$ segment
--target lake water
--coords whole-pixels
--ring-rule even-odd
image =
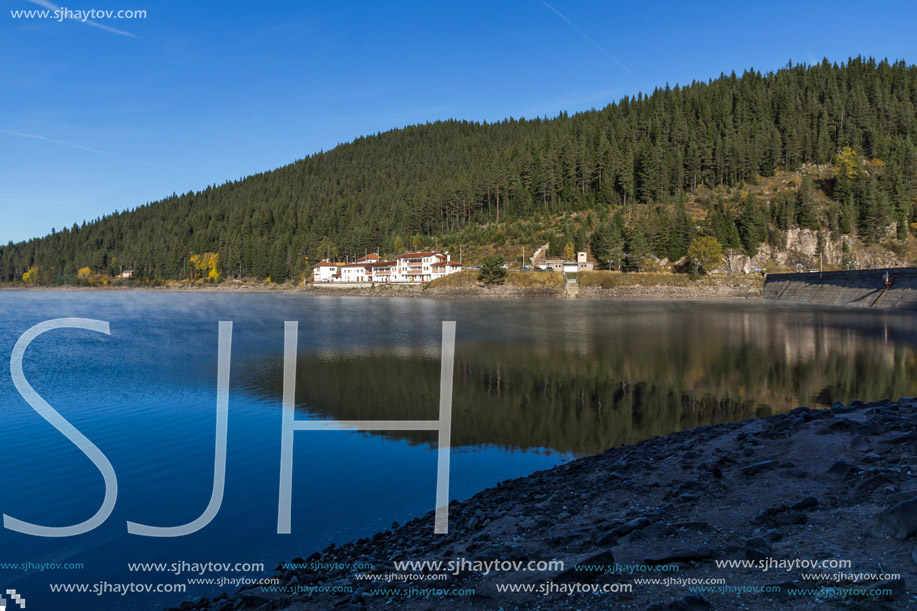
[[[334,543],[369,535],[433,509],[436,477],[435,432],[296,432],[291,535],[276,535],[280,450],[284,321],[298,320],[297,419],[394,420],[438,418],[441,322],[457,321],[450,496],[462,499],[500,481],[550,467],[571,458],[682,429],[858,398],[869,400],[914,394],[917,320],[911,315],[865,310],[847,311],[758,302],[729,303],[561,301],[453,301],[246,294],[131,292],[0,292],[0,413],[0,512],[47,527],[83,522],[97,511],[104,493],[102,476],[86,457],[27,404],[14,387],[8,365],[15,341],[32,325],[59,317],[82,317],[110,322],[111,336],[82,330],[55,330],[38,337],[26,351],[23,372],[36,391],[103,452],[118,474],[118,500],[110,519],[90,533],[68,538],[40,538],[0,529],[0,586],[21,592],[32,609],[148,609],[235,588],[188,584],[188,573],[132,572],[127,563],[264,563],[267,568]],[[206,528],[189,536],[165,539],[128,535],[125,522],[174,527],[195,520],[208,504],[213,480],[218,321],[233,321],[226,490],[220,512]],[[101,584],[187,584],[184,594],[53,594],[49,584],[84,584],[90,589]],[[10,563],[80,563],[81,569],[24,570]],[[257,578],[262,572],[207,573],[204,578]]]

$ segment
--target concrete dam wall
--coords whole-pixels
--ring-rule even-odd
[[[763,290],[763,298],[792,302],[907,310],[917,311],[917,267],[849,271],[771,274],[766,277]]]

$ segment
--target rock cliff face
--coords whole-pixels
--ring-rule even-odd
[[[300,558],[276,574],[280,589],[246,588],[232,595],[184,603],[180,609],[236,610],[311,609],[534,609],[544,610],[653,609],[909,609],[917,605],[913,587],[917,577],[917,399],[905,398],[865,404],[859,401],[822,410],[801,407],[782,415],[689,430],[619,448],[507,482],[451,505],[449,535],[433,535],[433,512],[388,531]],[[442,562],[439,566],[396,567],[403,560]]]
[[[818,253],[818,232],[808,229],[793,228],[786,231],[786,241],[783,248],[775,248],[762,243],[754,257],[750,257],[739,251],[731,250],[724,255],[723,271],[734,273],[751,273],[756,269],[765,269],[769,261],[773,260],[776,266],[794,268],[798,263],[804,271],[819,268],[819,258],[824,266],[831,265],[844,266],[844,245],[852,253],[849,257],[852,267],[859,261],[859,268],[898,267],[907,264],[886,249],[876,246],[866,247],[857,244],[856,240],[848,234],[832,240],[829,232],[823,232],[824,250],[820,257]],[[888,230],[894,232],[894,226]]]

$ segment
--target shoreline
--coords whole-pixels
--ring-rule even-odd
[[[644,299],[723,300],[747,299],[752,300],[764,299],[761,287],[745,286],[695,286],[637,285],[606,288],[588,286],[579,288],[579,294],[574,297],[567,297],[559,287],[530,287],[507,285],[490,287],[470,286],[426,287],[414,285],[400,286],[385,285],[370,287],[337,286],[333,287],[307,287],[280,285],[219,284],[195,286],[125,286],[91,287],[69,286],[43,287],[20,287],[0,286],[0,292],[111,292],[202,293],[253,293],[294,295],[399,298],[520,300],[526,299]]]
[[[405,608],[418,611],[446,605],[454,609],[693,609],[854,608],[905,609],[917,604],[917,455],[917,398],[836,404],[827,409],[799,408],[784,414],[687,430],[616,448],[506,482],[450,505],[449,535],[433,535],[433,512],[373,536],[328,548],[291,561],[296,566],[277,569],[278,587],[249,586],[231,595],[183,603],[180,609],[225,610]],[[466,570],[447,571],[398,569],[393,563],[403,561],[470,562]],[[564,564],[541,570],[482,570],[486,562],[544,562],[554,560]],[[717,566],[725,562],[777,563],[768,570],[759,566]],[[374,568],[351,570],[340,566],[360,561]],[[670,577],[669,585],[638,580]],[[802,562],[823,561],[822,568],[803,567]],[[584,592],[589,588],[606,588],[604,593]],[[376,575],[375,583],[357,576]],[[555,590],[540,594],[545,583]],[[850,565],[828,569],[840,561]]]

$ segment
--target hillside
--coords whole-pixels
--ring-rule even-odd
[[[714,236],[731,254],[755,257],[767,246],[775,265],[796,265],[792,250],[809,260],[827,253],[835,265],[878,260],[910,261],[917,186],[917,66],[858,58],[839,65],[789,66],[772,74],[749,71],[624,99],[598,110],[548,119],[509,119],[492,125],[452,120],[404,128],[362,138],[265,173],[197,192],[174,196],[26,242],[0,247],[0,283],[75,284],[133,269],[138,283],[197,277],[270,279],[275,282],[296,281],[322,256],[349,257],[375,251],[390,253],[413,246],[463,250],[466,263],[496,249],[515,261],[545,244],[558,255],[568,243],[578,250],[589,249],[602,266],[639,270],[682,259],[697,234]],[[760,255],[751,266],[765,266]]]

